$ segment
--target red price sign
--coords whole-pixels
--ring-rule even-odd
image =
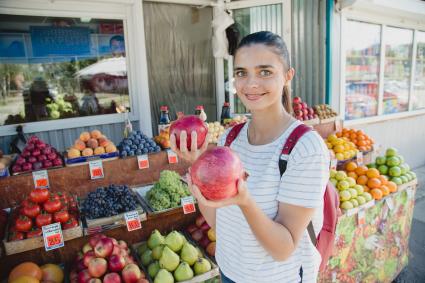
[[[64,245],[64,241],[63,237],[60,223],[58,222],[59,223],[55,223],[48,225],[43,226],[42,229],[45,247],[45,250],[48,251],[58,248],[63,247]]]
[[[62,239],[61,240],[61,235],[59,234],[53,234],[55,235],[48,236],[47,239],[47,243],[48,247],[56,246],[56,245],[60,244]]]
[[[102,174],[102,170],[100,168],[96,168],[92,170],[92,176],[95,177],[100,177],[104,174]]]
[[[48,183],[47,180],[48,179],[38,179],[40,180],[36,180],[36,187],[46,187]]]
[[[188,196],[181,199],[181,206],[182,204],[184,214],[187,214],[192,213],[196,211],[196,206],[195,208],[194,200],[192,196]]]
[[[139,169],[145,169],[149,168],[149,162],[148,157],[146,154],[144,155],[137,156],[138,164]]]
[[[89,161],[89,167],[90,171],[91,179],[95,179],[104,178],[104,175],[102,161],[100,160]]]
[[[177,153],[172,152],[174,151],[168,150],[167,149],[168,162],[169,164],[173,164],[178,163],[178,158],[176,154]]]
[[[358,226],[362,226],[365,225],[366,221],[365,215],[365,211],[363,209],[359,210],[359,211],[357,215],[357,218]]]
[[[32,173],[33,177],[34,184],[35,188],[49,188],[49,185],[48,174],[46,170],[40,170],[42,171],[37,171]]]
[[[138,212],[136,211],[131,211],[126,213],[125,212],[124,216],[126,223],[128,231],[132,231],[137,230],[142,228]]]

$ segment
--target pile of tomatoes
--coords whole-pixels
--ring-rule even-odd
[[[48,225],[54,223],[60,222],[63,230],[79,226],[78,219],[78,207],[75,199],[66,193],[53,193],[46,189],[33,189],[28,198],[23,201],[18,209],[14,211],[11,226],[9,230],[9,241],[13,241],[42,236],[42,226]]]

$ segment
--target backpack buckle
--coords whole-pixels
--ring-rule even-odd
[[[281,154],[280,156],[280,160],[288,161],[289,157],[289,155],[285,154]]]

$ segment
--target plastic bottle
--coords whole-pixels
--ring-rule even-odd
[[[204,107],[202,105],[198,105],[197,107],[196,105],[195,111],[195,115],[199,116],[202,121],[203,119],[204,123],[207,119],[207,116],[205,112],[204,111]]]
[[[221,114],[221,118],[220,121],[222,125],[223,125],[231,119],[230,112],[230,104],[229,102],[225,102],[223,105]]]
[[[164,130],[170,126],[170,120],[168,108],[167,106],[161,106],[160,109],[161,112],[158,127],[158,133],[160,133]]]

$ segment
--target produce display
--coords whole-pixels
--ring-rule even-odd
[[[207,124],[208,126],[208,132],[210,136],[208,142],[209,143],[217,143],[220,137],[224,132],[225,129],[224,128],[220,123],[220,122],[215,121],[217,122],[211,122]]]
[[[108,237],[102,234],[96,234],[89,239],[75,259],[74,264],[70,273],[70,283],[100,282],[107,283],[148,283],[149,281],[143,279],[147,277],[144,272],[140,270],[138,266],[135,262],[125,241],[118,241],[114,238]],[[96,278],[99,280],[94,280]]]
[[[154,137],[154,141],[160,145],[163,149],[167,149],[170,148],[170,138],[169,140],[170,134],[170,127],[168,127],[163,130],[160,131],[159,135]]]
[[[295,97],[294,96],[292,106],[293,104],[294,117],[299,120],[302,121],[310,120],[314,119],[318,117],[313,108],[308,106],[306,102],[303,102],[301,98],[299,97]]]
[[[47,144],[41,140],[36,136],[31,136],[28,141],[24,149],[17,159],[12,167],[12,173],[18,173],[29,172],[63,165],[62,157],[55,148]]]
[[[14,210],[12,214],[12,221],[9,228],[9,241],[13,241],[27,239],[42,236],[42,226],[48,225],[53,223],[60,222],[63,230],[69,229],[79,226],[79,222],[78,209],[76,200],[67,193],[52,193],[47,189],[33,189],[27,199],[24,200],[19,208]]]
[[[347,160],[352,158],[356,156],[358,151],[355,144],[351,142],[346,138],[345,137],[339,138],[334,134],[330,134],[325,141],[325,142],[329,150],[334,154],[336,159],[339,161]]]
[[[174,135],[176,138],[176,145],[180,150],[180,136],[182,131],[186,131],[187,135],[187,150],[191,151],[191,145],[192,141],[191,134],[194,130],[197,134],[197,148],[200,148],[204,143],[208,132],[208,128],[204,121],[195,115],[188,115],[180,118],[173,122],[170,127],[170,135]]]
[[[224,122],[224,128],[226,129],[234,126],[238,124],[247,122],[248,118],[244,115],[237,115],[230,119],[225,119]]]
[[[107,153],[112,153],[117,151],[117,149],[113,142],[112,142],[98,130],[94,130],[90,132],[81,132],[79,139],[77,139],[72,147],[68,149],[67,154],[69,159],[77,158],[81,156],[86,157],[97,155],[101,155]]]
[[[102,187],[98,188],[94,191],[88,193],[86,198],[83,202],[81,208],[87,218],[92,219],[104,217],[108,217],[122,213],[123,213],[137,209],[138,204],[135,197],[133,192],[125,185],[120,185],[122,186],[112,184],[107,187]]]
[[[64,273],[61,267],[55,264],[47,264],[40,266],[32,262],[23,262],[13,268],[9,274],[8,279],[8,283],[37,283],[41,282],[52,283],[60,283],[64,282]]]
[[[397,150],[394,148],[387,148],[385,156],[380,156],[376,158],[375,163],[370,164],[369,166],[378,169],[381,174],[387,176],[387,178],[398,185],[404,184],[413,180],[417,178],[415,173],[410,170],[410,166],[404,162],[403,156],[399,155]]]
[[[191,195],[187,185],[181,181],[179,174],[173,171],[163,170],[160,174],[160,178],[154,185],[146,194],[146,199],[151,207],[156,211],[159,211],[171,208],[181,206],[181,198]]]
[[[135,156],[145,154],[162,151],[161,150],[160,146],[157,145],[155,141],[148,137],[140,131],[133,131],[129,137],[125,138],[119,143],[118,148],[120,152],[121,157],[131,156]]]
[[[216,248],[216,235],[214,229],[210,227],[203,216],[199,215],[196,219],[195,223],[190,225],[186,228],[186,232],[191,235],[192,239],[196,241],[199,245],[205,249],[208,255],[214,257]]]
[[[356,145],[357,149],[363,152],[371,151],[373,147],[374,141],[367,135],[361,130],[357,130],[353,129],[343,128],[342,131],[336,133],[335,135],[339,138],[344,138],[349,141]]]
[[[193,245],[180,233],[174,230],[164,237],[158,230],[154,230],[146,242],[137,247],[137,252],[143,266],[147,269],[149,277],[152,278],[154,283],[158,283],[179,282],[189,280],[199,275],[206,273],[212,269],[211,263],[208,259],[204,258],[201,251]]]
[[[229,147],[223,146],[219,146],[207,150],[192,164],[190,172],[193,184],[197,186],[205,198],[212,200],[223,200],[235,196],[237,193],[237,186],[236,186],[238,179],[243,178],[244,174],[242,164],[239,158]],[[220,179],[216,177],[220,175]]]
[[[318,117],[322,120],[338,116],[338,115],[329,105],[325,104],[320,104],[313,107]]]

